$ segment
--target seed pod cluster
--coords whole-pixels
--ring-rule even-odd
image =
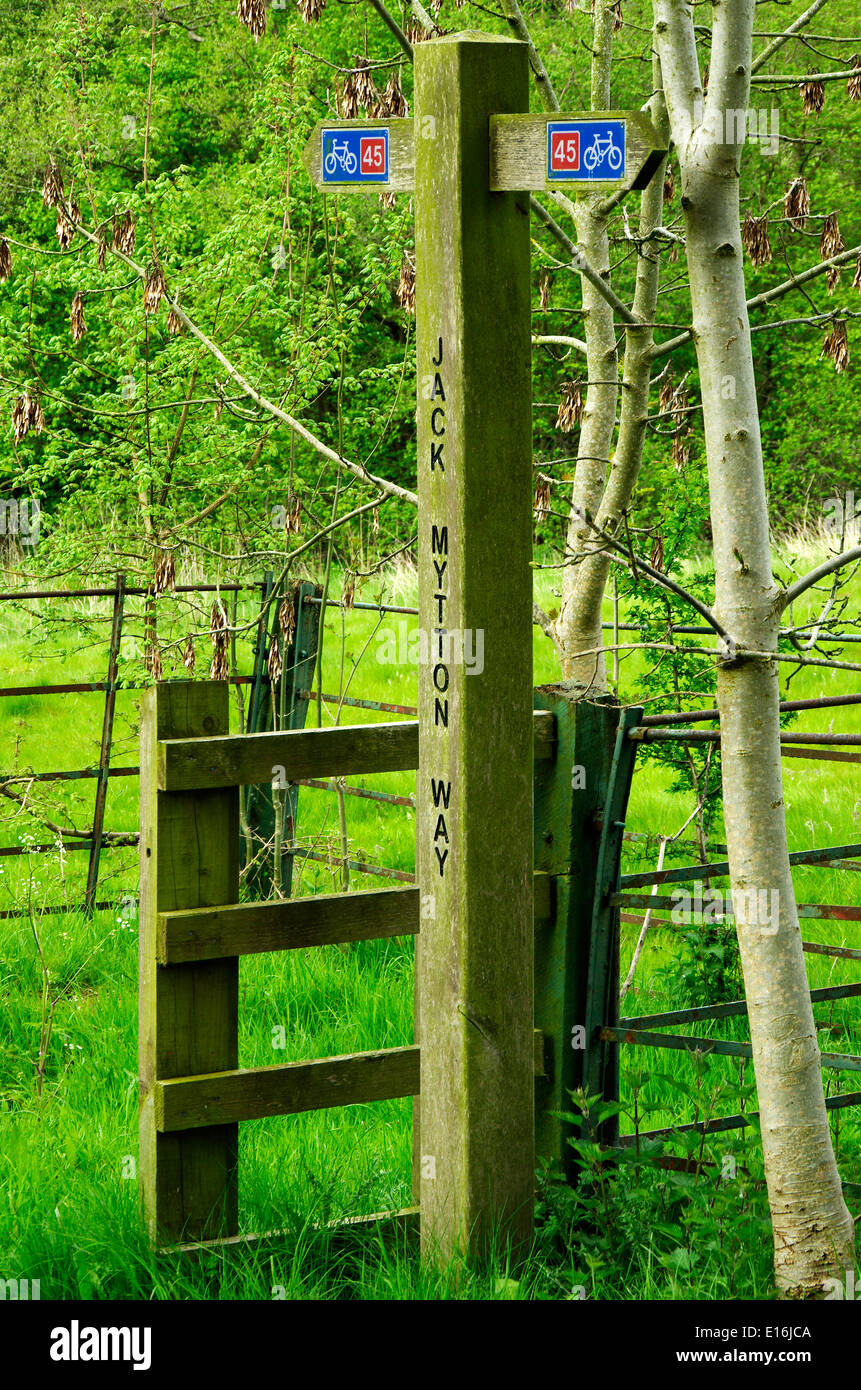
[[[819,80],[806,80],[800,84],[799,89],[802,101],[803,113],[805,117],[815,114],[819,114],[823,110],[825,99],[825,87],[823,82]]]
[[[536,523],[540,524],[547,518],[550,509],[551,495],[551,480],[541,475],[536,484],[533,506],[533,512]]]
[[[70,313],[70,326],[71,336],[74,342],[79,342],[86,331],[86,325],[83,310],[83,297],[79,290],[72,299]]]
[[[154,575],[154,589],[156,596],[169,590],[174,592],[176,585],[176,571],[174,555],[172,551],[162,551],[157,560]]]
[[[861,55],[855,54],[851,60],[851,66],[855,70],[848,80],[847,85],[847,92],[850,99],[855,100],[861,99]]]
[[[5,238],[0,238],[0,283],[6,283],[10,277],[12,270],[12,259],[10,249],[8,243]]]
[[[188,633],[182,657],[182,662],[190,676],[193,675],[196,663],[196,656],[192,634]]]
[[[784,197],[784,214],[788,221],[791,229],[803,232],[810,212],[810,198],[806,180],[800,177],[793,180],[789,186]]]
[[[675,173],[672,165],[669,161],[666,166],[663,190],[663,200],[665,204],[670,203],[675,195],[676,187]]]
[[[326,0],[299,0],[299,12],[302,19],[306,24],[316,24],[321,17],[325,6]]]
[[[226,680],[228,676],[228,667],[227,652],[228,638],[226,616],[220,602],[216,601],[212,606],[211,613],[210,634],[214,652],[210,670],[210,680]]]
[[[15,442],[19,443],[28,433],[41,434],[45,423],[40,400],[26,392],[17,398],[12,413],[12,422]]]
[[[44,172],[42,196],[45,207],[53,208],[62,202],[64,195],[64,187],[61,172],[52,157]]]
[[[237,14],[240,21],[250,32],[257,43],[266,31],[267,13],[267,5],[266,0],[239,0]]]
[[[112,244],[112,249],[128,256],[133,255],[135,246],[135,222],[129,209],[123,215],[114,218]]]
[[[396,297],[398,302],[407,313],[414,314],[416,305],[416,269],[414,260],[409,255],[405,255],[401,268],[399,281],[396,291]]]
[[[845,249],[845,245],[839,229],[838,215],[832,212],[825,217],[819,245],[820,256],[822,260],[827,260],[837,255]],[[825,273],[828,294],[833,294],[839,282],[841,271],[841,266],[830,266]]]
[[[283,598],[278,608],[278,621],[285,647],[290,645],[296,630],[296,608],[292,597],[288,595]]]
[[[824,341],[821,356],[831,360],[837,373],[844,372],[849,362],[849,350],[847,332],[845,322],[841,320],[835,320]]]
[[[564,432],[569,432],[579,425],[582,418],[583,408],[582,382],[579,378],[562,383],[561,388],[561,396],[556,419],[556,428]]]
[[[271,637],[266,661],[267,671],[270,680],[273,684],[278,682],[281,676],[283,665],[278,634],[274,631]]]
[[[741,235],[743,244],[755,269],[771,262],[772,258],[772,249],[768,232],[768,222],[767,213],[758,218],[747,212],[743,220]]]
[[[539,303],[541,310],[545,312],[549,309],[550,301],[550,291],[552,282],[552,278],[549,271],[542,270],[539,277]]]
[[[147,314],[153,314],[157,312],[166,293],[166,286],[164,273],[160,264],[154,263],[148,267],[144,290],[144,309]]]

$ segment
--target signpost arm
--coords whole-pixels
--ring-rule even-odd
[[[419,624],[426,657],[419,669],[419,769],[417,787],[417,856],[421,917],[418,977],[421,1102],[420,1160],[422,1245],[426,1254],[446,1260],[468,1250],[486,1253],[495,1240],[523,1248],[531,1236],[534,1188],[532,820],[532,707],[530,247],[528,216],[516,194],[489,192],[489,117],[495,113],[528,110],[529,72],[527,47],[509,39],[463,33],[415,48],[415,102],[419,533]]]

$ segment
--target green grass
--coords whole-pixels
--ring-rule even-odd
[[[317,1228],[333,1219],[410,1205],[411,1106],[403,1100],[247,1124],[240,1127],[242,1228],[288,1232],[277,1242],[198,1259],[153,1256],[143,1240],[131,1160],[137,1151],[137,925],[122,897],[137,891],[136,851],[105,853],[99,897],[118,905],[88,921],[76,912],[34,918],[54,1006],[48,1042],[45,976],[29,919],[0,921],[0,1276],[39,1278],[46,1297],[270,1298],[478,1298],[498,1298],[507,1271],[503,1255],[483,1272],[429,1272],[408,1245],[370,1233],[341,1237]],[[757,1133],[752,1129],[707,1139],[704,1150],[718,1164],[699,1178],[629,1163],[606,1174],[606,1206],[596,1210],[589,1189],[574,1193],[543,1181],[536,1248],[511,1295],[569,1299],[575,1289],[605,1299],[767,1297],[772,1293],[769,1229]],[[260,1065],[412,1042],[412,942],[399,939],[242,960],[240,1065]],[[630,1130],[634,1100],[641,1130],[723,1113],[756,1106],[751,1066],[731,1059],[625,1049],[622,1129]],[[0,705],[0,769],[60,770],[97,763],[103,696],[16,697]],[[80,621],[46,637],[38,618],[17,617],[0,643],[5,685],[104,679],[107,602],[80,609]],[[784,761],[791,849],[861,839],[861,771],[851,764]],[[681,929],[653,929],[624,1009],[629,1015],[685,1006],[697,970]],[[0,907],[81,902],[88,855],[55,853],[0,859]],[[409,873],[414,867],[413,815],[410,809],[347,797],[350,856]],[[635,778],[628,823],[631,830],[673,833],[690,813],[689,798],[669,791],[669,772],[645,757]],[[416,703],[416,668],[380,661],[380,632],[369,644],[349,690],[354,696],[407,705]],[[337,610],[327,615],[323,685],[336,693],[374,630],[374,615],[354,610],[343,623]],[[340,854],[335,797],[302,789],[297,830],[301,845]],[[46,784],[28,793],[55,824],[90,824],[94,781]],[[853,873],[805,868],[794,875],[799,902],[861,902],[861,880]],[[848,1000],[815,1007],[824,1050],[859,1052],[857,1003]],[[126,690],[119,695],[113,765],[136,764],[140,693]],[[834,1121],[843,1178],[861,1183],[858,1111],[845,1110]],[[113,830],[137,829],[137,780],[112,779],[105,826]],[[0,846],[52,839],[12,803],[3,803]],[[340,888],[337,866],[298,859],[293,888],[302,895]],[[793,697],[852,689],[854,675],[807,669],[792,680]],[[858,964],[807,955],[812,986],[857,979]],[[855,923],[805,922],[805,939],[858,945],[861,935]],[[861,729],[861,711],[850,708],[805,715],[795,728]],[[535,630],[535,684],[559,677],[549,642]],[[414,773],[351,780],[409,796],[415,789]],[[624,871],[654,868],[655,847],[626,844]],[[744,1039],[744,1018],[696,1027],[701,1034]],[[638,653],[623,663],[622,694],[634,693],[643,660]],[[413,603],[415,587],[407,572],[398,582],[393,601]],[[345,708],[342,723],[399,717]],[[826,1072],[829,1088],[854,1089],[852,1073]],[[622,968],[626,972],[638,928],[623,929]],[[395,880],[352,874],[351,887],[376,887]],[[668,1146],[667,1153],[700,1152],[700,1139]],[[205,675],[209,655],[199,643],[198,675]],[[550,605],[550,582],[540,576],[541,597]],[[248,670],[249,650],[241,648],[238,669]]]

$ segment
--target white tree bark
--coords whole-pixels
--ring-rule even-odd
[[[584,275],[581,279],[587,356],[588,387],[581,424],[567,540],[567,555],[577,560],[593,545],[593,533],[583,519],[584,512],[594,519],[604,493],[615,428],[618,393],[618,365],[614,316],[612,308]],[[577,601],[579,563],[571,563],[563,571],[562,600],[554,630],[563,676],[605,692],[607,679],[602,645],[600,597],[598,603]],[[601,276],[609,276],[609,244],[606,215],[600,212],[601,195],[591,194],[577,200],[575,214],[579,247]],[[591,77],[591,107],[597,110],[609,108],[613,18],[610,0],[596,0]]]
[[[788,1294],[814,1294],[854,1264],[853,1225],[842,1195],[825,1108],[820,1062],[788,856],[780,759],[778,664],[744,657],[744,650],[777,651],[780,593],[772,575],[767,504],[740,237],[739,170],[744,127],[726,113],[747,110],[755,0],[723,0],[714,6],[709,93],[703,104],[691,8],[684,0],[654,0],[657,40],[672,131],[680,160],[695,343],[701,384],[716,576],[716,614],[738,646],[734,657],[721,662],[717,683],[721,726],[724,818],[760,1110],[764,1159],[773,1226],[777,1285]],[[779,893],[779,918],[775,925],[742,903],[750,890]]]

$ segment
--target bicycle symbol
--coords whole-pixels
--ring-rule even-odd
[[[586,171],[592,172],[606,159],[611,171],[617,171],[621,168],[622,160],[622,151],[613,144],[612,132],[604,137],[596,134],[592,145],[584,151],[583,160]]]
[[[339,145],[337,140],[333,139],[331,150],[325,157],[324,165],[325,173],[330,176],[334,174],[339,167],[347,174],[354,174],[357,169],[357,157],[349,147],[349,143],[345,140]]]

